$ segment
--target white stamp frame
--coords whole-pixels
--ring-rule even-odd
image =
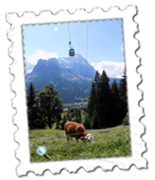
[[[140,121],[143,115],[143,108],[139,107],[139,103],[142,99],[142,92],[137,88],[141,81],[141,75],[137,71],[140,64],[140,58],[136,54],[136,52],[139,48],[139,41],[133,37],[138,30],[137,24],[134,20],[134,18],[137,14],[137,6],[128,6],[126,9],[122,10],[117,7],[112,7],[107,11],[102,10],[105,8],[95,8],[90,12],[88,12],[84,9],[77,9],[74,13],[70,13],[69,9],[60,11],[54,14],[50,11],[42,11],[37,15],[33,12],[25,12],[21,17],[16,13],[8,13],[6,20],[11,26],[8,32],[8,38],[12,43],[8,53],[13,62],[10,66],[10,72],[14,75],[14,79],[11,83],[12,92],[15,92],[15,96],[12,101],[12,106],[16,109],[16,113],[13,116],[13,124],[18,126],[18,130],[14,133],[15,141],[19,143],[19,147],[16,150],[16,157],[19,161],[19,165],[17,167],[17,172],[18,176],[25,176],[29,171],[33,172],[37,175],[42,175],[45,170],[50,170],[51,174],[60,173],[62,169],[66,169],[69,172],[77,172],[79,168],[83,167],[87,171],[92,171],[98,167],[101,167],[105,171],[110,171],[116,166],[123,170],[127,170],[134,164],[138,169],[146,168],[147,164],[147,160],[142,155],[146,150],[145,143],[141,137],[145,132],[145,127]],[[128,101],[130,125],[131,151],[132,155],[128,157],[121,157],[103,158],[84,160],[75,160],[35,163],[30,163],[29,135],[28,131],[26,97],[26,93],[24,57],[22,35],[22,25],[31,24],[42,24],[67,22],[76,21],[107,20],[105,19],[117,19],[119,18],[123,19],[123,23],[125,60],[127,80],[127,89]]]

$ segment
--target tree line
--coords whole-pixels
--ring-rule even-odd
[[[58,128],[60,120],[61,120],[61,114],[63,111],[62,104],[63,106],[63,101],[59,97],[58,91],[55,91],[54,89],[54,85],[50,84],[45,87],[45,88],[35,91],[35,89],[33,83],[31,82],[27,91],[27,98],[28,116],[28,121],[29,129],[43,129],[47,127],[51,129],[54,122],[55,123],[56,121],[56,128]]]
[[[28,117],[28,121],[29,129],[39,129],[52,128],[53,124],[56,124],[55,128],[61,128],[60,123],[61,120],[65,121],[66,120],[78,122],[83,124],[86,129],[98,129],[102,128],[111,127],[122,124],[125,116],[127,120],[127,113],[128,111],[127,104],[126,77],[124,69],[124,74],[122,79],[119,84],[119,88],[115,80],[113,82],[111,86],[109,84],[109,78],[104,70],[101,75],[96,70],[96,74],[91,86],[90,95],[88,101],[87,107],[80,109],[72,108],[64,113],[63,114],[63,102],[58,93],[59,92],[54,89],[54,85],[50,84],[44,88],[39,90],[35,90],[33,83],[31,82],[27,91],[27,99]],[[84,111],[84,119],[82,120],[81,114],[81,110]],[[64,117],[61,117],[62,112]]]
[[[113,82],[111,86],[111,88],[109,84],[109,78],[104,70],[103,71],[101,75],[96,70],[96,74],[93,82],[92,82],[90,94],[87,107],[87,112],[88,114],[85,120],[85,124],[86,128],[98,129],[103,128],[116,126],[122,124],[124,118],[127,114],[128,110],[127,99],[127,90],[125,68],[124,71],[123,77],[120,82],[118,88],[118,86],[115,80]]]

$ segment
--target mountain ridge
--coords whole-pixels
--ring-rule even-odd
[[[96,73],[96,71],[93,66],[90,65],[87,60],[80,55],[76,53],[75,57],[66,57],[55,59],[57,58],[50,58],[47,60],[43,59],[39,59],[37,63],[33,68],[31,72],[26,74],[26,83],[27,89],[31,81],[33,83],[36,90],[44,88],[47,85],[52,83],[55,87],[55,90],[58,90],[59,94],[59,97],[66,103],[74,102],[75,97],[80,97],[82,98],[89,97],[92,81],[93,81]],[[112,80],[113,79],[110,78],[110,85]],[[120,80],[118,79],[117,83]]]

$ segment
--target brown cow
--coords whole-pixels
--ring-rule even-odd
[[[73,122],[67,121],[64,126],[66,137],[67,135],[67,141],[68,139],[70,146],[71,144],[71,138],[74,137],[75,137],[75,138],[78,143],[78,139],[90,141],[88,142],[92,142],[94,139],[91,133],[88,133],[85,129],[83,125],[76,122]],[[70,141],[69,139],[70,137]]]

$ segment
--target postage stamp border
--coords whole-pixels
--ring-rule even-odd
[[[149,169],[150,159],[149,155],[150,143],[150,113],[149,108],[150,100],[149,79],[150,75],[149,68],[150,68],[149,63],[150,54],[149,50],[150,44],[150,4],[136,4],[132,5],[124,4],[124,11],[121,4],[114,4],[112,8],[108,3],[99,5],[91,3],[81,4],[69,3],[66,5],[53,3],[52,5],[32,3],[22,4],[5,4],[4,41],[4,174],[5,178],[17,177],[17,174],[22,175],[26,173],[25,171],[33,170],[36,174],[41,174],[42,168],[49,169],[48,171],[44,171],[43,175],[47,178],[53,176],[48,174],[51,172],[59,174],[62,174],[64,178],[69,172],[78,172],[72,174],[78,174],[84,172],[92,177],[95,172],[95,178],[100,170],[101,172],[101,176],[110,178],[118,176],[114,174],[119,174],[119,177],[149,177]],[[60,23],[78,21],[107,20],[117,19],[122,17],[123,21],[123,29],[125,49],[125,60],[127,71],[128,97],[130,125],[130,131],[132,153],[132,157],[120,158],[110,158],[87,160],[82,160],[42,163],[29,163],[30,155],[23,153],[25,152],[29,152],[29,143],[27,121],[25,86],[24,56],[23,47],[22,25],[34,24]],[[44,10],[53,12],[53,16]],[[21,178],[28,177],[28,173]],[[142,97],[139,90],[138,89],[142,91]],[[65,171],[61,170],[65,167]]]

